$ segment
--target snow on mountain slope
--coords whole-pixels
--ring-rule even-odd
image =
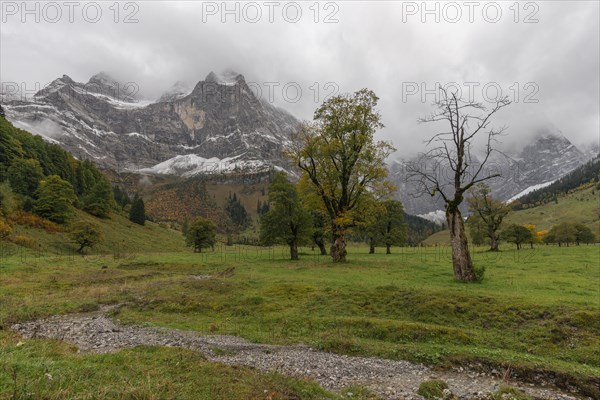
[[[552,181],[541,183],[542,184],[533,185],[525,189],[519,193],[507,200],[505,202],[509,203],[536,190],[541,189],[550,185],[557,180],[552,180]]]
[[[221,159],[214,157],[208,159],[192,154],[186,155],[179,155],[158,164],[152,167],[140,169],[136,171],[142,173],[172,175],[177,175],[185,177],[189,177],[202,174],[252,173],[265,171],[269,170],[271,166],[267,162],[259,160],[245,160],[240,156]]]

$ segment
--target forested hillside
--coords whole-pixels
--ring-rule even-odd
[[[551,202],[558,202],[560,197],[567,194],[581,186],[594,184],[598,186],[600,175],[600,158],[597,157],[554,182],[548,186],[532,192],[525,195],[516,200],[512,204],[512,208],[516,210],[525,209],[534,207]]]

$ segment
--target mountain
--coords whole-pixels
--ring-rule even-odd
[[[11,100],[4,103],[7,118],[16,126],[42,136],[72,152],[79,158],[91,159],[101,166],[121,170],[141,170],[158,173],[172,173],[174,168],[164,168],[165,164],[178,164],[182,156],[187,162],[186,171],[203,166],[207,159],[231,166],[231,160],[237,160],[231,169],[238,171],[240,166],[254,169],[258,168],[285,167],[287,162],[281,153],[282,146],[288,142],[290,134],[300,122],[292,115],[256,97],[241,74],[230,71],[220,76],[212,72],[191,89],[180,81],[154,102],[140,100],[136,94],[138,88],[132,85],[122,84],[104,73],[94,75],[86,84],[76,82],[65,74],[34,95],[31,101]]]
[[[494,196],[502,200],[508,200],[548,185],[557,179],[567,174],[585,163],[589,158],[558,131],[545,131],[539,133],[534,139],[515,154],[493,152],[486,164],[485,171],[489,174],[498,174],[502,176],[486,181],[492,190]],[[416,184],[410,179],[406,162],[395,161],[390,164],[390,173],[391,179],[398,187],[398,197],[403,203],[407,212],[424,216],[437,210],[443,210],[444,204],[439,196],[428,196],[414,197],[417,190]],[[440,179],[450,185],[451,176],[449,168],[439,168]],[[472,166],[477,166],[479,161],[473,156]],[[421,162],[415,159],[410,162]]]

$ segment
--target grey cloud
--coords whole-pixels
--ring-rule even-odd
[[[420,96],[411,96],[403,102],[403,83],[412,82],[432,88],[436,83],[497,82],[508,95],[514,82],[518,82],[521,98],[498,116],[496,124],[509,126],[504,146],[515,147],[541,129],[558,129],[579,146],[599,139],[599,93],[599,7],[597,2],[577,2],[563,1],[537,2],[539,24],[513,23],[508,3],[501,3],[504,13],[500,23],[486,23],[477,12],[475,23],[421,22],[417,15],[402,22],[403,2],[337,2],[339,24],[313,23],[308,3],[303,3],[303,18],[295,25],[279,18],[272,24],[263,19],[260,23],[221,23],[216,16],[202,23],[202,4],[198,2],[139,2],[138,24],[114,23],[108,9],[109,3],[100,3],[105,13],[98,24],[88,23],[77,17],[74,23],[62,20],[55,24],[30,21],[24,24],[12,16],[1,26],[0,51],[0,81],[27,82],[27,88],[34,88],[34,82],[47,83],[66,73],[77,81],[86,81],[97,72],[106,71],[119,80],[136,82],[145,98],[157,98],[177,81],[198,82],[211,71],[232,69],[244,74],[247,80],[260,84],[266,97],[266,82],[279,82],[274,102],[302,119],[311,119],[313,111],[326,93],[324,85],[332,81],[341,92],[350,92],[366,86],[379,94],[382,117],[386,126],[379,136],[393,141],[402,156],[422,149],[422,141],[437,127],[417,125],[417,118],[431,112],[431,95],[422,102]],[[303,97],[292,104],[283,98],[281,88],[292,81],[302,87]],[[524,85],[532,81],[539,86],[538,104],[523,103]],[[315,82],[320,90],[320,98],[314,99]]]

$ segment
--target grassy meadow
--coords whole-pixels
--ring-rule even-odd
[[[282,344],[304,343],[320,349],[338,353],[410,360],[440,367],[463,366],[503,370],[507,368],[532,381],[541,371],[556,376],[558,381],[581,387],[588,395],[600,397],[600,246],[588,245],[567,247],[543,246],[516,251],[508,245],[498,254],[486,253],[483,247],[472,251],[476,264],[486,266],[485,279],[481,284],[464,284],[453,281],[449,247],[393,248],[394,254],[386,256],[381,248],[372,256],[364,246],[349,246],[349,263],[338,265],[304,247],[300,262],[288,261],[285,247],[263,248],[244,246],[217,247],[215,252],[196,254],[189,251],[81,256],[4,252],[0,265],[0,399],[12,398],[14,388],[33,391],[48,387],[55,398],[169,398],[168,394],[183,393],[179,398],[265,398],[264,390],[280,393],[271,398],[306,398],[331,396],[312,384],[274,375],[259,375],[253,370],[220,366],[203,361],[199,355],[176,349],[138,348],[110,355],[79,355],[70,347],[53,341],[31,340],[18,347],[19,338],[6,330],[14,323],[48,315],[97,309],[100,304],[125,304],[113,315],[124,322],[193,330],[206,334],[234,334],[258,342]],[[128,382],[120,397],[106,392],[106,381]],[[232,378],[241,392],[209,393],[210,387],[230,387]],[[58,370],[63,383],[49,382],[43,375]],[[191,384],[203,387],[194,389],[206,397],[187,397]],[[207,379],[190,383],[185,376],[202,373]],[[210,279],[195,280],[191,275],[211,275]],[[167,368],[168,363],[178,363],[182,368]],[[84,370],[85,384],[77,381]]]

